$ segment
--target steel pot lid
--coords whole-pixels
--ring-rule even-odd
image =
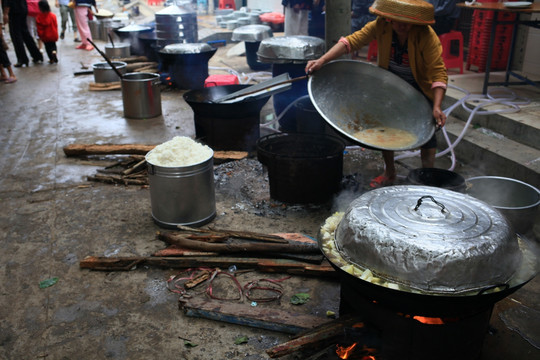
[[[297,61],[306,61],[319,58],[325,53],[325,41],[319,38],[310,36],[284,36],[282,37],[273,37],[262,40],[257,53],[259,57],[267,62],[271,62],[275,61],[280,62],[286,61],[290,62]]]
[[[131,24],[124,27],[117,29],[116,31],[124,33],[130,33],[135,32],[148,31],[152,30],[152,28],[148,26],[146,26],[135,24]]]
[[[433,293],[462,293],[507,283],[521,263],[521,253],[516,235],[504,216],[492,207],[475,198],[445,189],[423,186],[391,186],[367,192],[352,202],[336,230],[335,241],[336,248],[343,258],[363,269],[369,269],[375,276],[422,292]]]
[[[254,42],[261,41],[264,39],[269,38],[273,36],[272,30],[271,30],[270,26],[264,25],[247,25],[236,28],[233,32],[231,37],[232,41],[241,41]]]
[[[163,53],[174,54],[197,54],[212,51],[215,49],[206,43],[179,43],[177,44],[171,44],[164,47],[164,48],[159,51]]]
[[[179,7],[175,5],[173,5],[165,8],[155,13],[156,16],[171,16],[169,15],[177,16],[189,14],[193,14],[195,12],[194,11]]]

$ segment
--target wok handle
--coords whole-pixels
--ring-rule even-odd
[[[437,201],[431,196],[427,195],[428,196],[423,196],[419,199],[418,200],[416,205],[414,209],[416,212],[421,205],[424,199],[429,199],[433,201],[436,204],[441,207],[441,211],[443,214],[446,210],[447,211],[446,207],[441,203]]]

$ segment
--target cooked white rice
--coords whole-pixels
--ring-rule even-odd
[[[208,160],[209,158],[213,156],[213,151],[210,147],[201,144],[187,137],[176,136],[171,140],[157,146],[150,152],[146,156],[146,160],[153,165],[165,167],[180,167],[192,165]]]

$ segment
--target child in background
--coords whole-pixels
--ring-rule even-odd
[[[50,6],[46,0],[40,0],[38,4],[40,10],[40,14],[36,18],[37,30],[39,38],[43,41],[47,54],[49,58],[49,63],[58,63],[56,42],[58,39],[58,30],[57,19],[55,14],[51,12]]]

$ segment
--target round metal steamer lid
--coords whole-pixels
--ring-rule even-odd
[[[516,236],[506,219],[496,210],[475,198],[445,189],[423,186],[393,186],[370,191],[352,202],[336,232],[336,247],[345,260],[369,270],[383,279],[425,292],[463,292],[506,283],[519,266],[521,255]]]

